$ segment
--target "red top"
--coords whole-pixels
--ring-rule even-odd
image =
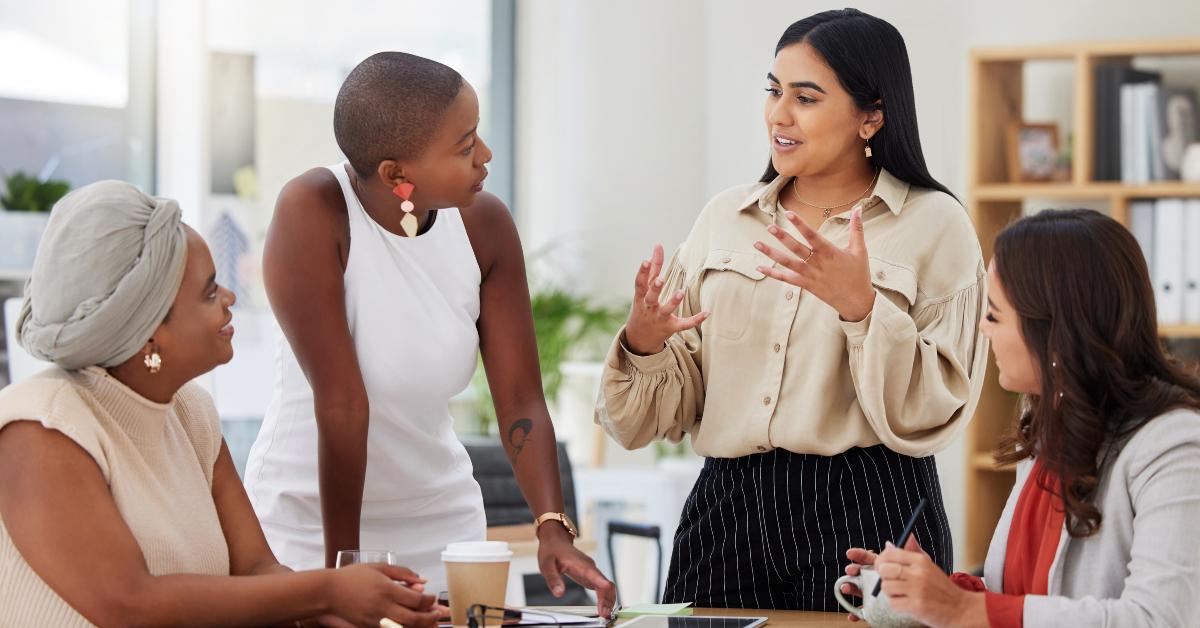
[[[1043,486],[1043,481],[1051,489],[1057,488],[1057,480],[1045,474],[1040,461],[1035,461],[1033,469],[1017,501],[1008,538],[1002,587],[1003,593],[985,592],[989,624],[994,628],[1020,628],[1023,624],[1024,595],[1047,595],[1049,571],[1058,549],[1065,516],[1061,508],[1061,498]],[[952,580],[961,587],[973,591],[984,590],[982,582],[964,574],[955,574]]]

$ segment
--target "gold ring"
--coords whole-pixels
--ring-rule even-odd
[[[809,252],[808,256],[802,259],[802,262],[807,263],[815,254],[815,249],[810,248],[810,252]]]

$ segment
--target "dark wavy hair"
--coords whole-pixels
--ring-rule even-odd
[[[1039,368],[1042,394],[1027,396],[1014,432],[1007,436],[995,455],[999,463],[1013,463],[1036,456],[1048,474],[1039,481],[1060,494],[1070,536],[1087,537],[1098,531],[1103,517],[1093,500],[1102,473],[1124,442],[1149,421],[1174,407],[1200,408],[1200,379],[1162,349],[1158,335],[1154,293],[1147,265],[1137,241],[1124,226],[1102,213],[1085,209],[1050,210],[1019,220],[1000,233],[995,240],[994,266],[1000,284],[1018,316],[1022,337]],[[1059,489],[1048,482],[1056,479]]]
[[[883,110],[884,124],[871,140],[873,166],[885,168],[894,176],[912,185],[937,190],[955,196],[929,173],[920,143],[910,65],[903,37],[889,22],[850,8],[819,13],[793,23],[786,29],[777,43],[775,54],[792,45],[808,44],[821,56],[837,76],[841,85],[853,98],[862,111]],[[773,164],[770,160],[760,182],[770,182],[779,175]]]

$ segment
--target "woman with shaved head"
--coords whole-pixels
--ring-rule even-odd
[[[562,574],[598,592],[600,612],[607,613],[615,600],[612,585],[573,544],[575,526],[565,514],[554,433],[543,395],[521,245],[511,216],[501,200],[482,191],[492,153],[478,133],[479,105],[475,91],[456,71],[438,62],[401,52],[381,52],[366,59],[349,74],[336,99],[333,131],[347,161],[296,176],[281,192],[264,251],[264,276],[268,297],[285,335],[274,398],[247,465],[246,485],[272,546],[289,565],[333,565],[338,549],[388,549],[441,590],[445,585],[440,553],[449,542],[484,540],[486,522],[481,494],[464,447],[454,433],[447,401],[468,385],[481,352],[502,434],[518,482],[538,524],[539,564],[553,593],[563,594]]]

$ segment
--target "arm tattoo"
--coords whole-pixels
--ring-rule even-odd
[[[508,431],[508,440],[513,452],[512,456],[514,461],[520,454],[526,445],[531,439],[531,434],[533,427],[533,422],[527,418],[521,418],[514,422]]]

